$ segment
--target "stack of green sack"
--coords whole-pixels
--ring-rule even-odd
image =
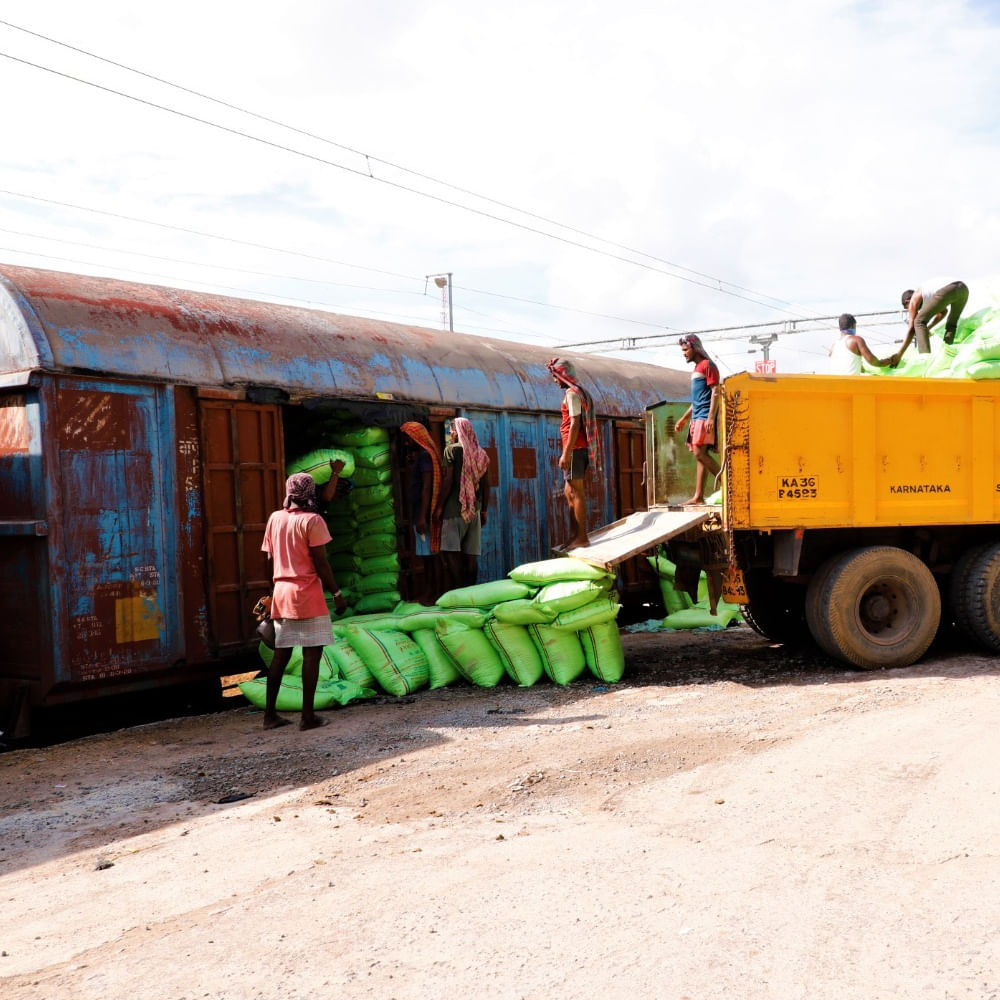
[[[616,619],[620,608],[612,574],[603,569],[570,557],[523,564],[507,574],[514,581],[537,589],[531,598],[508,601],[495,605],[484,629],[487,638],[497,652],[506,673],[519,685],[531,686],[544,675],[557,684],[566,685],[576,679],[587,669],[601,681],[613,683],[621,679],[624,672],[624,656]]]
[[[952,345],[945,344],[942,336],[944,329],[943,323],[932,331],[930,342],[930,354],[920,354],[911,347],[895,369],[885,369],[864,365],[864,370],[872,374],[915,377],[990,379],[1000,378],[1000,307],[988,307],[960,319]]]
[[[324,648],[316,706],[322,708],[319,697],[330,698],[329,704],[373,696],[379,690],[395,696],[409,695],[425,687],[440,688],[463,680],[481,687],[494,687],[507,677],[521,686],[531,686],[546,677],[558,684],[567,685],[588,669],[602,682],[618,682],[624,673],[624,657],[616,620],[619,607],[612,574],[576,559],[562,558],[519,566],[505,579],[449,591],[432,607],[400,602],[388,613],[360,614],[332,623],[333,641]],[[301,707],[301,657],[297,650],[282,689],[282,703],[289,710]],[[248,682],[243,692],[256,704],[263,704],[264,680]],[[261,657],[269,664],[271,651],[261,645]]]
[[[675,564],[662,555],[647,558],[649,563],[659,579],[661,592],[667,615],[662,622],[662,627],[677,630],[704,627],[727,627],[732,621],[742,621],[739,606],[719,600],[716,616],[711,614],[708,596],[707,581],[704,573],[700,575],[697,602],[693,601],[688,593],[675,590],[674,586]]]
[[[329,461],[340,459],[346,463],[340,478],[350,480],[353,488],[348,495],[337,498],[329,505],[328,524],[332,538],[327,548],[329,561],[348,607],[344,614],[337,616],[332,595],[327,600],[332,619],[341,620],[360,614],[391,612],[400,601],[398,586],[399,563],[397,554],[396,523],[393,495],[389,431],[379,427],[344,426],[331,435],[335,448],[318,449],[288,465],[288,471],[309,471],[320,486],[330,479]]]

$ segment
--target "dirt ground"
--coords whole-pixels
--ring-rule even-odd
[[[811,653],[777,648],[744,627],[724,632],[626,635],[628,671],[623,684],[452,689],[337,709],[323,730],[263,732],[252,708],[161,722],[54,746],[0,754],[0,995],[7,1000],[395,998],[804,998],[977,998],[1000,998],[1000,662],[957,644],[937,646],[915,667],[876,673],[853,672]]]

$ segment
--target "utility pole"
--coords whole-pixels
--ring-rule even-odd
[[[452,273],[448,272],[435,275],[427,275],[425,279],[433,279],[435,286],[442,290],[442,297],[444,297],[444,290],[447,289],[447,312],[448,328],[450,332],[454,332],[453,319],[452,280]],[[444,318],[444,301],[442,301],[442,321]]]
[[[768,333],[770,334],[754,335],[749,338],[750,343],[758,345],[762,348],[763,358],[765,362],[770,360],[769,355],[770,345],[778,339],[777,333]]]

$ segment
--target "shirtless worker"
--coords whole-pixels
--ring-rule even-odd
[[[907,310],[908,325],[903,345],[894,357],[896,365],[912,340],[916,339],[918,354],[930,353],[929,331],[947,315],[944,338],[944,342],[949,345],[953,343],[959,319],[969,297],[969,289],[963,281],[955,281],[936,290],[926,287],[905,290],[901,297],[902,306]]]
[[[875,367],[894,367],[898,360],[895,354],[885,359],[875,358],[864,338],[856,334],[856,320],[852,314],[844,313],[839,318],[840,336],[831,349],[829,367],[830,374],[849,375],[859,375],[863,373],[862,360]]]

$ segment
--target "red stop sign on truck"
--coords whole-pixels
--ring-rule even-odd
[[[771,359],[767,360],[759,360],[755,362],[755,371],[759,374],[776,374],[777,370],[776,360]]]

